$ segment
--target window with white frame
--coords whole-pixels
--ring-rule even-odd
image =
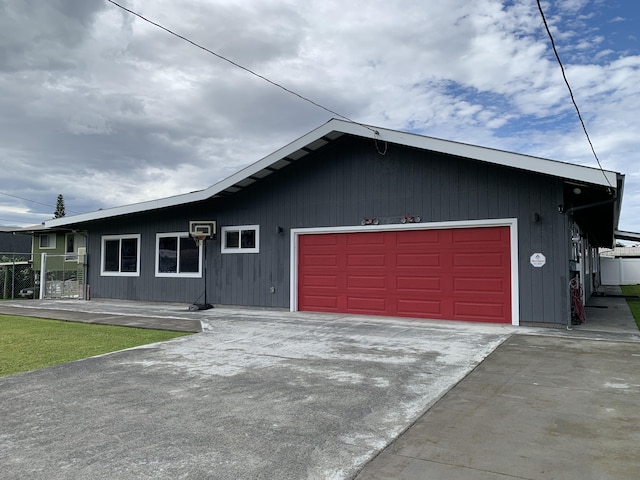
[[[76,237],[75,233],[66,233],[65,236],[65,261],[77,261],[77,255],[73,255],[77,253],[76,244]]]
[[[172,233],[158,233],[156,236],[156,277],[201,277],[201,267],[202,245],[198,246],[187,232],[176,232]]]
[[[129,235],[108,235],[102,237],[101,262],[101,275],[106,276],[139,276],[140,272],[140,234],[131,234]]]
[[[221,253],[259,253],[259,225],[249,225],[247,226],[230,226],[221,228]]]
[[[39,234],[39,249],[56,249],[56,233],[50,233],[48,234]]]

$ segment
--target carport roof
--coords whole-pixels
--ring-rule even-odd
[[[45,222],[45,228],[53,228],[78,224],[95,220],[148,211],[202,201],[235,193],[285,167],[342,136],[349,135],[371,139],[380,150],[386,148],[386,144],[397,144],[441,153],[562,178],[605,188],[610,187],[621,189],[624,176],[615,172],[499,150],[393,130],[380,128],[336,119],[332,119],[323,125],[267,156],[208,188],[193,192],[159,199],[50,220]]]
[[[635,241],[640,241],[640,232],[629,232],[625,231],[615,230],[614,235],[615,238],[620,240]]]

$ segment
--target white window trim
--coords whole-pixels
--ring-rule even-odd
[[[39,234],[38,237],[38,248],[41,250],[51,250],[56,249],[57,239],[57,235],[54,233],[49,233],[45,234]],[[46,236],[53,239],[52,241],[52,245],[51,246],[43,247],[41,245],[41,237]]]
[[[141,240],[141,234],[126,234],[124,235],[103,235],[101,241],[101,276],[116,276],[139,277],[140,275]],[[136,265],[136,272],[123,272],[105,271],[105,245],[106,241],[115,240],[132,239],[132,238],[136,239],[138,243]]]
[[[157,233],[156,236],[155,261],[155,276],[157,277],[202,278],[202,272],[203,246],[202,242],[199,247],[198,268],[198,272],[177,273],[159,272],[159,243],[161,238],[173,237],[171,238],[180,237],[180,242],[185,241],[189,241],[194,242],[194,240],[190,237],[188,232],[168,232],[164,233]]]
[[[221,253],[225,254],[234,253],[259,253],[260,238],[259,229],[259,225],[244,225],[240,226],[227,226],[221,228]],[[255,230],[255,243],[257,245],[253,248],[242,248],[241,246],[237,247],[229,248],[226,247],[226,231],[238,231],[241,239],[242,231],[246,230]]]

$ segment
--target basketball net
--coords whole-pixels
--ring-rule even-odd
[[[192,235],[192,239],[193,238],[197,246],[199,247],[206,238],[208,236],[205,234],[195,233],[193,234]]]

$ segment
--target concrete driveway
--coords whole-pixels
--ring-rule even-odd
[[[262,311],[219,310],[193,313],[203,319],[203,333],[0,379],[0,470],[4,479],[137,479],[146,478],[285,479],[337,479],[353,477],[361,468],[508,337],[514,328],[365,317]],[[164,316],[178,315],[178,310],[165,312]]]

